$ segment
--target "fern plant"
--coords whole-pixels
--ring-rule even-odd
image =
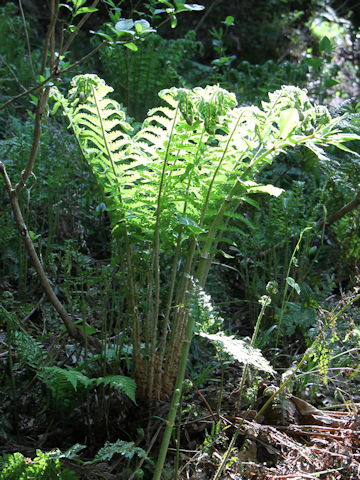
[[[120,454],[129,460],[132,460],[134,456],[146,458],[147,456],[146,452],[141,448],[135,446],[134,442],[128,442],[118,439],[115,443],[107,442],[105,444],[97,453],[94,460],[87,462],[87,464],[91,464],[96,463],[102,461],[111,460],[112,457],[117,454]]]
[[[73,472],[67,469],[62,469],[61,464],[59,459],[61,455],[59,451],[49,452],[44,452],[37,450],[35,458],[24,457],[19,451],[12,454],[5,454],[0,457],[0,480],[76,480],[77,478]]]
[[[63,398],[68,394],[67,387],[71,386],[73,390],[77,390],[78,384],[86,389],[91,389],[101,385],[108,385],[121,391],[124,393],[135,403],[135,387],[133,379],[119,375],[108,375],[104,377],[92,378],[73,368],[66,369],[55,366],[51,367],[44,367],[39,373],[41,379],[48,387],[48,388],[54,392],[54,396],[59,396],[61,392]]]
[[[273,186],[256,183],[256,176],[283,150],[303,144],[319,155],[326,156],[321,146],[332,144],[344,149],[343,142],[360,138],[350,133],[342,133],[337,127],[337,120],[331,119],[326,108],[312,105],[304,90],[294,87],[285,87],[269,95],[269,101],[262,104],[262,109],[254,106],[238,107],[234,94],[215,86],[190,90],[174,88],[162,91],[159,95],[167,105],[150,110],[140,130],[133,135],[122,108],[107,95],[113,90],[95,75],[76,76],[66,98],[55,87],[51,93],[55,103],[54,112],[61,105],[88,164],[99,184],[111,221],[116,256],[123,273],[123,288],[127,295],[127,316],[131,321],[129,333],[133,347],[133,365],[139,397],[150,399],[166,398],[173,390],[179,366],[186,355],[191,340],[194,320],[189,315],[189,297],[195,277],[201,287],[205,286],[210,266],[221,242],[227,242],[227,232],[237,230],[231,223],[232,218],[244,218],[236,211],[243,202],[256,203],[252,194],[261,193],[280,195],[282,190]]]

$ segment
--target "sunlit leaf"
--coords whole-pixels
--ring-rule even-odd
[[[279,124],[280,130],[280,137],[285,138],[289,136],[294,130],[297,126],[299,122],[299,116],[298,111],[294,108],[289,108],[280,112]]]
[[[202,228],[194,221],[188,217],[186,216],[180,216],[179,214],[178,219],[178,223],[182,225],[187,226],[188,228],[191,232],[196,234],[203,233],[206,231]]]
[[[184,4],[184,8],[189,11],[200,11],[204,9],[205,7],[203,5],[197,4]]]
[[[300,287],[295,281],[292,277],[286,277],[286,281],[290,287],[291,286],[294,290],[295,289],[298,294],[300,295],[301,291],[301,289]]]
[[[235,20],[233,16],[227,16],[224,22],[223,22],[227,27],[235,25],[234,24],[234,20]]]
[[[59,3],[59,8],[63,7],[66,8],[71,12],[73,11],[72,7],[69,6],[69,5],[62,3],[60,5]]]
[[[96,31],[90,30],[90,33],[101,37],[104,38],[110,42],[112,42],[112,40],[113,40],[111,36],[105,33],[100,31]]]
[[[134,22],[135,23],[132,19],[126,19],[122,18],[116,23],[115,28],[117,31],[126,32],[130,32],[134,26]]]
[[[88,13],[92,13],[98,11],[98,9],[94,7],[81,7],[83,8],[79,8],[76,12],[76,14],[75,16],[82,14]]]
[[[233,336],[229,336],[222,333],[214,334],[208,334],[204,332],[200,332],[199,335],[209,340],[214,343],[219,343],[229,355],[239,362],[247,365],[251,365],[257,369],[273,374],[275,374],[275,371],[267,360],[263,356],[260,350],[253,347],[240,339],[237,339]]]
[[[171,28],[175,28],[177,24],[177,19],[175,15],[172,15],[171,18]]]
[[[109,375],[109,376],[97,378],[96,381],[97,385],[103,384],[104,385],[109,385],[114,388],[116,388],[122,391],[136,404],[135,397],[135,392],[136,386],[135,381],[131,378],[126,376],[118,375]]]
[[[248,193],[266,193],[273,196],[277,197],[281,195],[284,191],[282,188],[275,187],[274,185],[269,184],[265,185],[257,184],[256,182],[250,181],[244,181],[246,182],[241,182],[248,187],[247,190]]]
[[[138,46],[136,44],[132,43],[125,43],[124,46],[133,51],[137,51],[138,50]]]

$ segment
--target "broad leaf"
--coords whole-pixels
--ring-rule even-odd
[[[281,195],[284,191],[282,188],[276,187],[270,184],[264,185],[256,184],[255,182],[249,181],[245,181],[247,182],[241,182],[248,187],[247,192],[250,193],[266,193],[273,196],[277,197]]]
[[[298,294],[300,295],[301,291],[301,289],[300,287],[295,281],[292,277],[288,277],[287,276],[286,281],[290,287],[291,286],[294,290],[295,289]]]
[[[118,31],[132,33],[134,33],[135,32],[131,29],[133,28],[135,23],[134,21],[130,19],[126,19],[122,18],[116,23],[115,28]]]
[[[185,216],[182,216],[178,215],[178,223],[187,227],[191,232],[196,234],[203,233],[206,231],[202,228],[194,221],[190,218]]]
[[[280,116],[279,121],[280,131],[279,133],[281,138],[285,138],[289,136],[295,129],[299,123],[299,115],[298,111],[294,108],[290,108],[280,112]]]

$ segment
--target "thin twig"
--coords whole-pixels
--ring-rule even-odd
[[[30,94],[43,87],[55,77],[59,77],[63,74],[78,66],[96,53],[102,47],[110,42],[105,40],[90,52],[77,61],[72,64],[66,68],[60,71],[55,74],[54,72],[49,75],[46,79],[22,93],[18,95],[13,97],[9,100],[0,106],[0,112],[6,108],[16,101]]]
[[[44,293],[29,314],[26,315],[21,322],[23,326],[30,318],[31,318],[38,309],[41,304],[42,304],[46,297],[45,293]]]
[[[209,404],[198,388],[197,386],[192,379],[187,373],[186,375],[187,377],[191,382],[196,392],[204,403],[206,407],[211,415],[215,423],[219,422],[219,418],[216,418],[216,416]]]
[[[3,162],[0,162],[0,173],[3,175],[8,193],[11,203],[16,223],[21,236],[25,244],[26,248],[41,282],[43,288],[49,299],[63,320],[66,327],[70,335],[77,339],[81,338],[83,340],[83,335],[81,331],[76,328],[63,306],[54,292],[42,266],[31,239],[26,225],[23,218],[19,205],[16,190],[12,188],[11,182],[8,176]]]
[[[17,77],[15,73],[8,63],[3,55],[0,55],[0,59],[1,61],[9,71],[14,78],[15,80],[24,91],[26,91],[26,86],[25,88]]]
[[[135,477],[136,473],[141,467],[146,459],[147,459],[150,452],[152,448],[155,443],[157,438],[163,427],[163,426],[161,423],[160,425],[152,438],[150,443],[149,447],[146,452],[147,456],[146,457],[142,457],[138,465],[137,465],[135,470],[131,475],[128,480],[133,480]]]
[[[47,33],[46,34],[44,47],[42,57],[42,63],[40,72],[42,76],[44,74],[47,62],[47,58],[49,49],[49,45],[51,37],[56,25],[58,12],[58,8],[55,9],[55,5],[54,0],[52,0],[50,6],[51,17],[50,18],[50,22]],[[57,6],[58,4],[58,0],[57,1]]]
[[[13,97],[9,100],[0,106],[0,111],[2,111],[3,110],[16,101],[28,95],[41,88],[53,78],[53,77],[52,73],[51,75],[46,78],[46,79],[22,93],[18,95]]]
[[[24,26],[25,33],[26,37],[27,46],[29,58],[29,61],[32,73],[33,79],[35,82],[36,77],[32,61],[32,56],[29,38],[26,22],[21,0],[18,0],[20,10]]]
[[[85,14],[80,21],[70,36],[61,50],[61,53],[59,57],[63,55],[68,49],[72,43],[82,27],[88,19],[93,12],[88,12],[90,13]],[[94,0],[94,1],[90,7],[91,8],[95,8],[99,2],[99,0]]]
[[[21,175],[21,180],[17,184],[14,189],[13,195],[17,197],[25,186],[27,181],[32,173],[36,158],[40,142],[41,133],[42,129],[42,119],[46,106],[49,94],[50,87],[46,87],[43,91],[40,92],[38,99],[38,103],[36,109],[35,125],[33,138],[32,147],[28,163],[25,169]]]
[[[204,14],[194,29],[195,32],[197,32],[200,28],[208,16],[215,6],[221,2],[221,0],[214,0],[212,4],[207,8],[206,9]]]

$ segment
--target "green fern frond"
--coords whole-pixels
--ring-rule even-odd
[[[36,450],[36,456],[32,459],[25,459],[24,455],[19,452],[16,452],[12,454],[5,454],[0,457],[0,480],[51,480],[55,479],[64,480],[77,480],[75,473],[67,469],[62,469],[59,459],[60,457],[58,451],[52,452],[43,452],[40,450]]]
[[[112,375],[104,377],[94,378],[90,378],[74,368],[66,369],[54,366],[52,367],[46,367],[40,372],[40,376],[44,382],[46,384],[50,387],[55,383],[57,386],[70,384],[76,392],[79,384],[86,389],[91,389],[101,384],[105,385],[109,385],[112,387],[122,391],[135,403],[135,392],[136,386],[134,380],[129,377],[117,375]]]
[[[43,363],[47,357],[47,353],[42,343],[36,340],[24,330],[19,330],[15,335],[14,343],[17,349],[18,355],[22,362],[26,364],[35,369],[38,369]]]
[[[151,109],[140,130],[134,137],[130,136],[131,127],[125,122],[125,114],[117,103],[107,98],[112,89],[94,75],[75,77],[68,101],[58,93],[54,95],[63,106],[88,161],[104,192],[115,232],[124,221],[131,237],[137,238],[141,237],[150,244],[154,237],[157,207],[161,208],[161,216],[167,220],[173,217],[168,230],[160,232],[162,242],[174,241],[179,228],[174,219],[184,214],[202,228],[201,223],[210,223],[216,214],[219,203],[231,192],[231,201],[225,212],[234,212],[233,205],[240,201],[253,201],[245,196],[247,192],[266,192],[278,195],[280,190],[247,182],[286,147],[303,142],[313,149],[325,142],[339,142],[335,127],[328,118],[326,109],[312,106],[305,92],[295,87],[286,87],[269,95],[269,102],[262,102],[263,110],[253,106],[237,108],[234,95],[218,87],[197,88],[190,90],[173,88],[160,92],[160,96],[169,106]],[[325,130],[321,123],[323,118],[330,123]],[[161,184],[161,196],[159,205],[156,200]],[[308,137],[311,130],[313,137]]]
[[[146,458],[147,456],[146,452],[141,448],[135,446],[134,442],[127,442],[122,440],[118,440],[114,443],[106,442],[104,446],[100,449],[96,455],[94,460],[90,462],[85,463],[90,464],[102,461],[109,461],[115,454],[119,454],[123,456],[129,460],[132,460],[135,455],[141,458]]]
[[[45,367],[43,370],[44,374],[41,374],[42,378],[45,383],[54,381],[57,383],[70,383],[76,392],[77,390],[78,383],[86,388],[95,386],[95,382],[94,379],[91,379],[77,370],[73,369],[66,369],[54,366],[50,367]]]
[[[118,375],[109,375],[109,376],[97,378],[95,383],[98,385],[102,384],[106,385],[110,385],[112,387],[122,391],[136,404],[135,395],[136,386],[135,382],[132,378],[124,376]]]
[[[261,353],[261,351],[244,342],[243,340],[237,339],[233,336],[228,336],[222,333],[214,334],[209,334],[204,332],[200,332],[199,335],[209,340],[213,343],[220,344],[223,349],[237,361],[246,365],[251,365],[255,368],[271,374],[275,374],[275,370],[271,366],[269,362],[265,359]]]
[[[3,311],[7,324],[7,333],[8,343],[16,348],[18,357],[21,363],[37,370],[42,367],[44,362],[47,357],[48,353],[41,342],[37,340],[25,330],[21,324],[13,314],[8,312],[5,308],[0,305],[0,316]]]

